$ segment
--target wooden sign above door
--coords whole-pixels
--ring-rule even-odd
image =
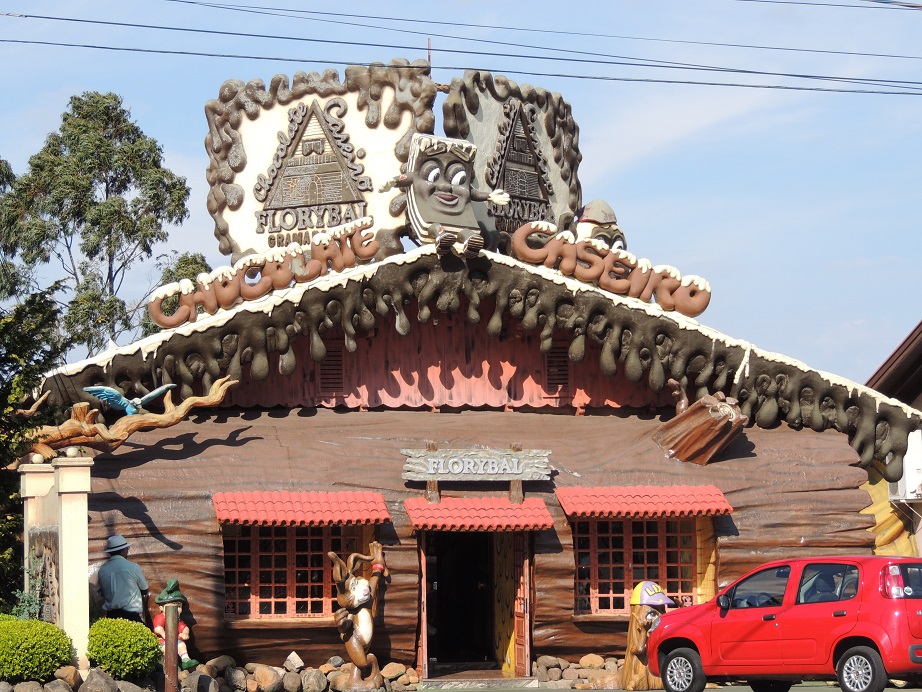
[[[402,479],[413,481],[537,481],[550,479],[551,471],[548,465],[549,450],[458,449],[430,450],[404,449],[400,451],[407,456]]]

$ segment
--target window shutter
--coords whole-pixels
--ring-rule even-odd
[[[319,390],[320,395],[328,395],[341,394],[344,389],[343,354],[343,344],[341,340],[325,341],[326,351],[326,358],[318,364]]]
[[[550,392],[569,390],[570,386],[570,362],[568,354],[568,344],[553,344],[550,351],[545,356],[545,389]]]

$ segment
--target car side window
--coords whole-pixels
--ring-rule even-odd
[[[857,566],[853,565],[834,563],[816,563],[809,564],[804,568],[798,588],[797,604],[851,600],[857,596],[859,574]]]
[[[790,566],[782,566],[760,571],[741,581],[734,587],[730,596],[730,609],[742,608],[778,606],[782,604],[790,573]]]

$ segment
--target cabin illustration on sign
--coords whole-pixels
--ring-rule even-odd
[[[533,108],[526,109],[520,101],[512,100],[505,104],[503,110],[505,120],[499,125],[495,156],[490,161],[485,174],[487,185],[500,188],[508,192],[513,202],[509,212],[504,214],[502,207],[495,205],[491,207],[498,230],[512,233],[525,223],[538,220],[556,221],[550,203],[550,197],[553,193],[549,178],[548,168],[540,147],[537,135],[531,124],[538,116]]]
[[[90,572],[102,562],[105,539],[116,532],[128,540],[154,591],[177,577],[189,601],[199,661],[222,652],[273,663],[292,651],[318,664],[343,651],[334,620],[337,592],[328,557],[385,551],[388,576],[379,583],[373,652],[382,667],[393,660],[431,679],[450,671],[487,669],[511,677],[532,677],[543,654],[577,660],[586,653],[624,656],[635,586],[654,581],[676,605],[705,602],[729,581],[770,558],[819,554],[917,554],[914,526],[887,492],[914,457],[922,419],[920,411],[876,391],[705,326],[711,286],[704,278],[643,258],[643,240],[632,241],[632,253],[592,232],[617,230],[611,206],[583,193],[577,174],[582,155],[572,108],[560,95],[473,70],[453,80],[441,102],[445,133],[435,134],[438,89],[425,61],[398,61],[252,82],[227,81],[206,108],[209,210],[228,267],[156,290],[148,307],[161,332],[49,374],[43,388],[58,407],[89,403],[110,426],[124,414],[89,396],[84,387],[111,387],[130,400],[169,384],[176,401],[202,396],[224,377],[236,382],[219,405],[201,407],[173,427],[136,432],[128,444],[93,457],[86,489]],[[452,252],[414,235],[405,180],[411,175],[421,191],[445,205],[462,204],[485,245]],[[470,179],[439,166],[413,169],[413,149],[421,140],[456,140],[458,151],[470,152]],[[32,546],[56,550],[46,527],[27,526]],[[487,194],[502,188],[510,202],[496,207]],[[24,480],[46,464],[23,463]],[[355,566],[367,580],[374,565]]]

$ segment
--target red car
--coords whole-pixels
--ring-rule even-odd
[[[882,692],[890,678],[912,681],[922,681],[922,559],[878,556],[836,557],[774,561],[759,567],[727,587],[707,603],[666,612],[652,628],[647,642],[650,671],[661,676],[666,692],[701,692],[708,681],[745,680],[755,692],[787,692],[794,683],[806,680],[837,680],[843,692]]]

